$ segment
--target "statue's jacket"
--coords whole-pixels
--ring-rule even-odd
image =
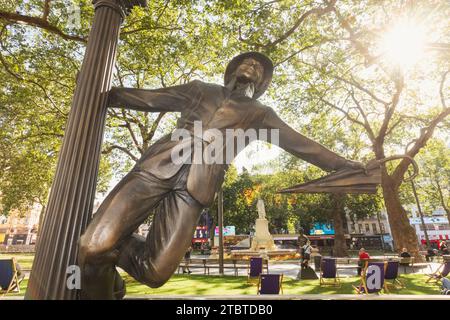
[[[204,206],[209,206],[213,202],[215,194],[222,184],[226,170],[229,164],[227,160],[227,147],[231,146],[229,137],[226,133],[226,129],[254,129],[259,133],[259,129],[278,130],[279,146],[292,154],[317,166],[327,171],[337,170],[345,165],[347,160],[297,132],[280,119],[273,109],[262,104],[255,99],[232,93],[227,87],[195,80],[186,84],[182,85],[152,90],[146,89],[122,88],[113,88],[109,95],[109,107],[123,107],[140,111],[159,112],[180,111],[181,115],[177,123],[177,128],[187,130],[192,134],[189,139],[173,139],[172,134],[166,135],[148,148],[136,165],[140,170],[148,172],[161,179],[168,179],[176,175],[185,163],[178,161],[173,161],[173,151],[184,149],[188,144],[192,153],[187,183],[187,192]],[[202,133],[210,131],[216,132],[220,131],[223,137],[220,151],[216,148],[215,152],[223,152],[223,161],[216,163],[208,161],[192,161],[194,159],[205,159],[209,153],[204,153],[199,157],[197,150],[205,150],[214,141],[216,135],[198,135],[194,129],[194,122],[197,126],[201,123]],[[237,144],[233,142],[233,156],[241,150],[236,150]],[[198,143],[202,144],[203,148],[198,148]],[[270,131],[267,136],[271,136]]]

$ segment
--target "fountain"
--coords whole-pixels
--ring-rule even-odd
[[[251,242],[250,250],[232,250],[231,253],[232,258],[237,259],[242,259],[256,256],[260,256],[266,259],[279,260],[295,259],[299,257],[295,249],[279,249],[275,244],[272,236],[269,231],[268,224],[266,217],[264,202],[262,199],[258,199],[257,203],[258,217],[255,222],[255,234]]]

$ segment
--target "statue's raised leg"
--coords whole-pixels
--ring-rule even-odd
[[[135,234],[121,247],[118,265],[137,280],[142,283],[154,288],[159,287],[165,283],[172,275],[176,270],[180,262],[184,256],[191,243],[194,232],[203,207],[185,191],[174,190],[163,199],[156,210],[147,238]]]
[[[134,170],[124,177],[103,202],[80,241],[79,264],[82,271],[82,298],[89,299],[116,299],[114,284],[120,283],[120,278],[115,268],[118,264],[138,280],[153,286],[157,286],[167,281],[173,271],[169,272],[181,259],[190,243],[197,221],[202,209],[199,203],[186,192],[186,177],[189,167],[184,167],[173,178],[161,180],[150,174],[142,171]],[[147,242],[133,234],[140,224],[154,211],[156,211],[149,234]]]

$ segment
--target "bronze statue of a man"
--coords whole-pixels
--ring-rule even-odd
[[[216,129],[223,133],[231,129],[277,129],[279,134],[279,146],[294,155],[328,171],[346,168],[363,168],[362,164],[347,160],[295,131],[279,118],[273,109],[256,101],[269,86],[273,72],[273,65],[270,59],[261,53],[247,52],[232,59],[225,72],[225,87],[196,80],[183,85],[153,90],[126,88],[113,88],[110,93],[110,106],[153,112],[176,111],[182,113],[176,127],[193,133],[191,141],[171,139],[171,135],[164,136],[149,148],[135,166],[115,187],[101,205],[80,241],[79,262],[82,272],[82,299],[115,299],[123,297],[125,290],[123,281],[116,270],[117,265],[138,281],[152,287],[158,287],[164,284],[175,271],[189,246],[198,220],[203,208],[210,206],[223,181],[229,163],[177,163],[173,161],[173,150],[187,143],[192,145],[200,139],[202,145],[208,145],[212,140],[194,135],[194,122],[201,124],[203,130]],[[133,233],[153,211],[154,217],[146,239]],[[224,141],[221,152],[226,152],[227,145]]]

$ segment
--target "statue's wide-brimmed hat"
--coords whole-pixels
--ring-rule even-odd
[[[252,58],[261,63],[264,69],[263,80],[256,86],[253,98],[257,98],[261,96],[267,89],[270,84],[273,74],[274,67],[272,62],[270,58],[263,54],[258,52],[246,52],[235,57],[231,60],[226,69],[224,77],[224,81],[225,85],[228,84],[231,79],[233,74],[238,67],[244,60],[248,58]]]

